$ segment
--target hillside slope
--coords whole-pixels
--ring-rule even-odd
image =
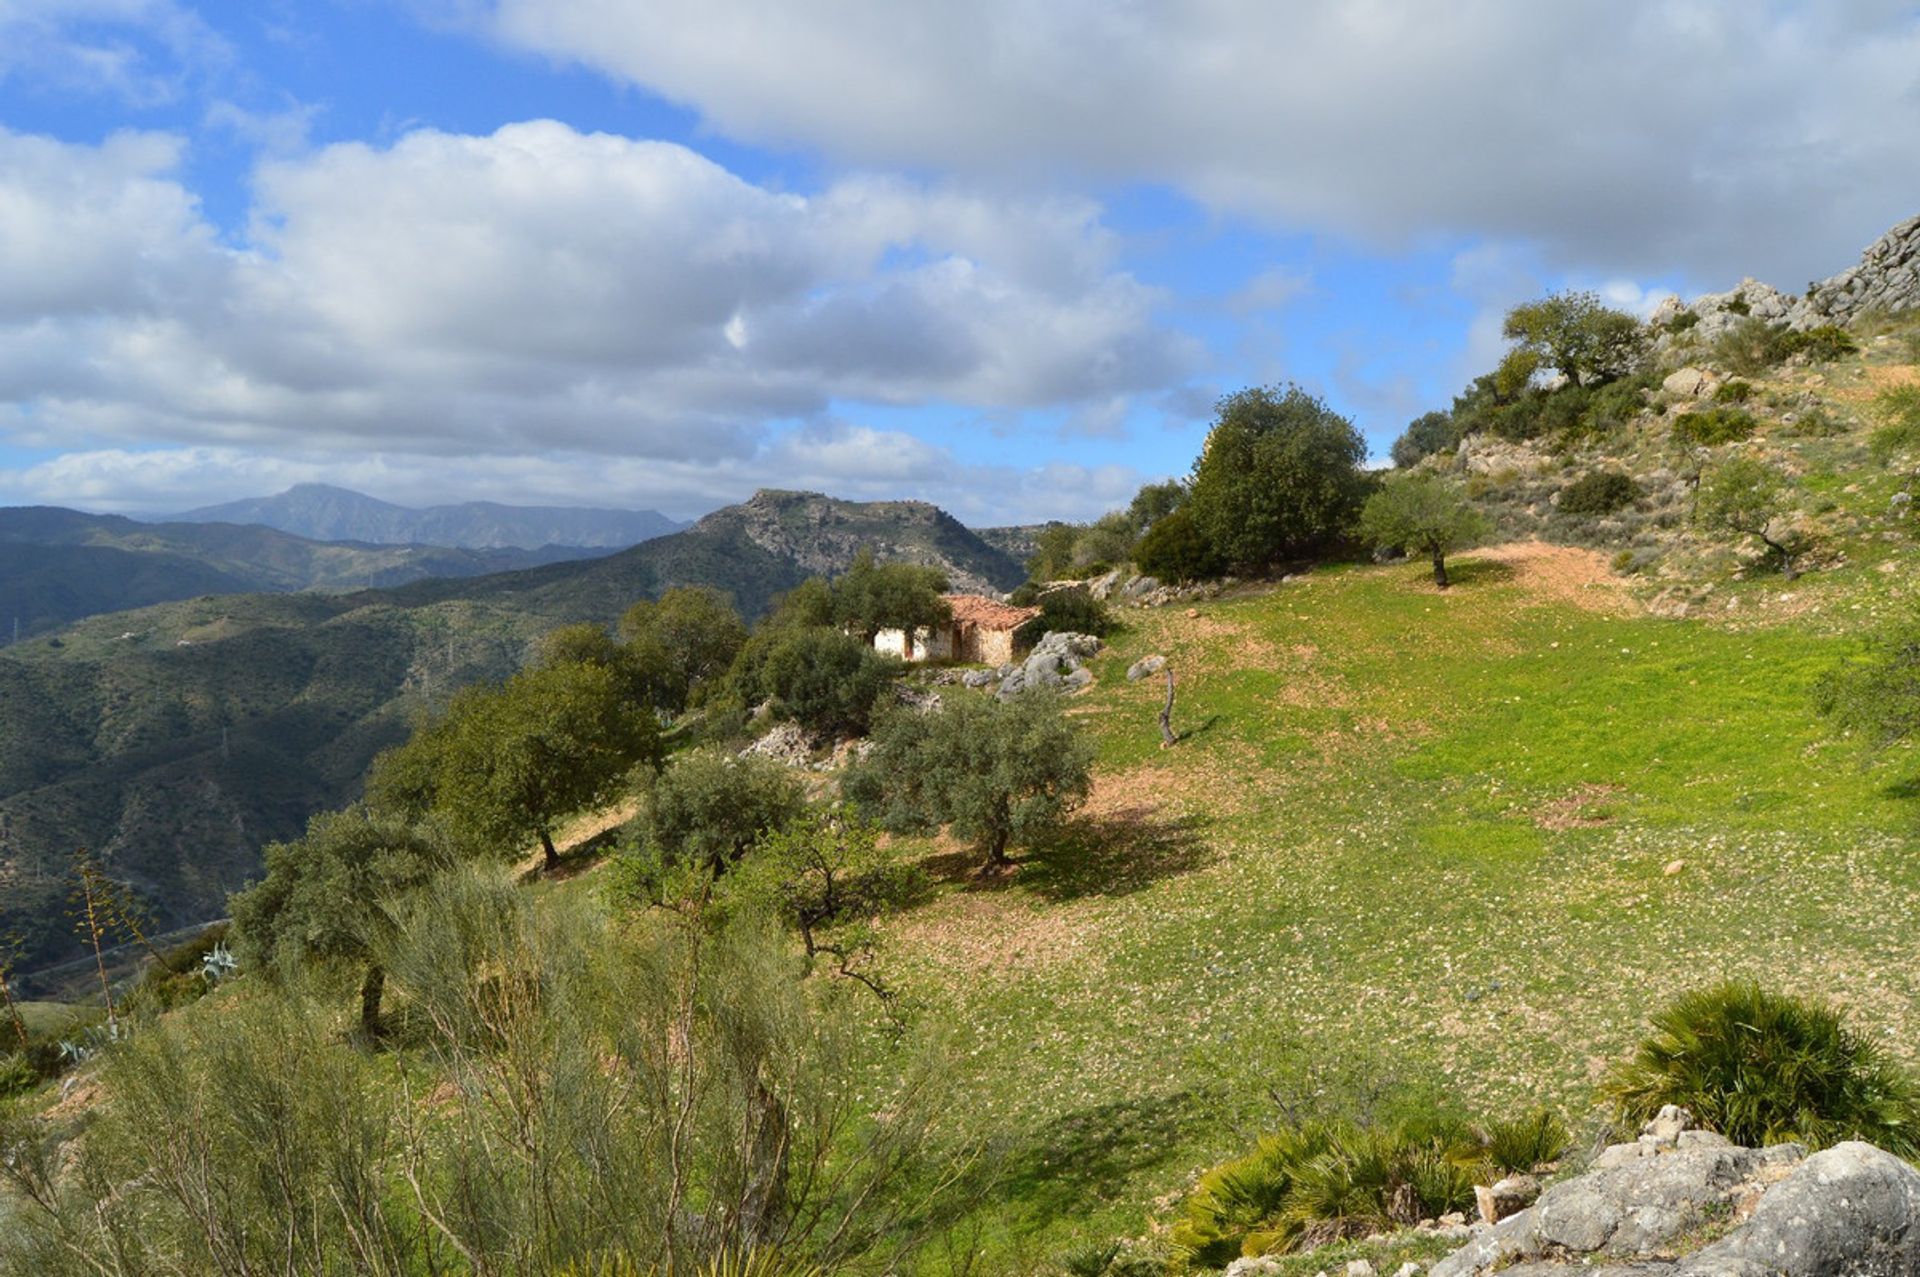
[[[713,585],[726,590],[749,617],[811,574],[844,570],[859,550],[943,567],[965,588],[1017,584],[1019,567],[932,506],[910,502],[858,504],[808,494],[762,493],[689,529],[610,556],[476,578],[427,580],[385,591],[199,598],[95,617],[0,652],[0,876],[11,874],[15,889],[0,897],[0,935],[17,930],[30,938],[29,965],[74,952],[64,912],[71,851],[87,845],[147,902],[156,926],[176,926],[221,913],[226,893],[254,873],[262,843],[298,833],[310,813],[351,799],[376,751],[401,739],[411,722],[466,682],[506,676],[525,662],[538,636],[564,622],[612,623],[632,602],[680,585]]]
[[[470,502],[417,509],[393,504],[346,489],[324,484],[299,484],[279,494],[204,507],[173,516],[180,521],[264,525],[314,540],[423,545],[484,549],[560,546],[618,549],[679,530],[683,525],[655,511],[560,507],[514,506],[491,502]]]

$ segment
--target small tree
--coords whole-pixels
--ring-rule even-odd
[[[653,714],[631,704],[619,676],[602,665],[567,663],[525,671],[501,686],[468,688],[455,697],[442,718],[378,760],[368,789],[377,806],[407,815],[437,814],[460,842],[510,855],[529,838],[538,839],[548,871],[559,863],[551,832],[560,818],[615,797],[632,767],[658,761],[661,746]]]
[[[1257,569],[1329,546],[1349,533],[1365,494],[1367,481],[1359,468],[1367,449],[1354,425],[1298,386],[1245,389],[1220,401],[1217,420],[1196,463],[1186,508],[1202,535],[1227,563]]]
[[[1219,576],[1224,569],[1221,558],[1194,520],[1189,510],[1183,507],[1165,516],[1152,526],[1135,548],[1135,562],[1142,572],[1164,581],[1185,582]]]
[[[1126,512],[1130,524],[1136,535],[1144,534],[1151,527],[1184,505],[1188,494],[1187,486],[1179,480],[1171,479],[1144,485],[1136,494]]]
[[[846,796],[893,831],[931,833],[943,826],[979,847],[990,870],[1007,864],[1010,844],[1032,841],[1083,801],[1089,789],[1092,750],[1076,726],[1063,716],[1057,697],[1029,692],[1005,702],[983,697],[959,697],[931,715],[902,710],[887,717],[876,731],[872,751],[842,782]]]
[[[835,623],[857,635],[869,646],[882,629],[916,630],[945,624],[951,621],[951,609],[941,594],[948,589],[948,577],[937,568],[905,563],[878,563],[870,550],[860,550],[848,571],[832,583]]]
[[[846,735],[865,734],[876,702],[890,686],[899,669],[897,662],[874,651],[868,643],[832,629],[810,629],[768,635],[764,645],[757,639],[743,655],[742,669],[744,699],[750,702],[769,701],[775,715],[794,720],[815,733]]]
[[[697,864],[718,875],[743,858],[760,842],[802,816],[807,808],[805,790],[794,771],[772,760],[704,749],[679,756],[657,776],[634,824],[632,845],[622,856],[632,865]]]
[[[1449,587],[1445,555],[1470,545],[1488,534],[1488,521],[1469,503],[1457,485],[1429,473],[1409,473],[1390,477],[1368,501],[1362,513],[1361,524],[1364,534],[1377,544],[1431,557],[1434,583],[1441,590]]]
[[[455,859],[450,842],[434,828],[357,807],[312,816],[302,838],[265,847],[265,878],[229,899],[236,940],[248,964],[270,972],[311,963],[351,963],[361,965],[360,1025],[368,1035],[377,1033],[386,973],[373,956],[392,924],[391,905],[401,895],[421,886]]]
[[[1776,558],[1780,572],[1789,580],[1795,578],[1794,559],[1800,548],[1798,536],[1780,525],[1789,508],[1790,489],[1784,475],[1751,456],[1737,456],[1722,463],[1700,483],[1695,512],[1696,522],[1710,531],[1759,539]]]
[[[1456,447],[1461,437],[1460,430],[1451,411],[1431,411],[1413,420],[1392,446],[1391,454],[1394,465],[1403,469],[1410,468],[1426,457]]]
[[[1643,326],[1632,315],[1605,306],[1594,292],[1566,291],[1512,308],[1504,320],[1503,335],[1518,343],[1518,350],[1535,354],[1540,362],[1554,368],[1576,386],[1614,380],[1632,372],[1645,353],[1646,335]]]
[[[706,689],[728,669],[749,637],[747,628],[724,593],[708,586],[670,588],[657,600],[636,602],[621,618],[619,630],[639,662],[651,656],[660,673],[656,704],[676,714],[699,702]]]

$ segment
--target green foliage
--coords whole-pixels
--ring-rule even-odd
[[[1920,451],[1920,385],[1900,385],[1883,390],[1875,398],[1872,405],[1872,413],[1880,423],[1871,433],[1868,440],[1869,453],[1878,464],[1886,465],[1898,456]]]
[[[1800,548],[1793,533],[1775,527],[1789,507],[1790,488],[1784,475],[1752,456],[1734,456],[1714,468],[1700,483],[1694,516],[1697,523],[1706,530],[1724,535],[1758,538],[1776,558],[1783,574],[1792,576],[1792,559]]]
[[[1016,633],[1016,643],[1032,644],[1049,632],[1067,632],[1106,636],[1114,630],[1115,622],[1105,603],[1095,598],[1083,587],[1074,586],[1051,589],[1037,598],[1040,615],[1022,626]]]
[[[1858,352],[1858,345],[1845,330],[1835,325],[1827,324],[1803,331],[1791,333],[1786,340],[1788,354],[1804,353],[1811,362],[1826,363]]]
[[[900,668],[898,662],[874,651],[867,643],[832,628],[772,630],[756,636],[743,650],[731,678],[736,694],[752,706],[766,700],[777,716],[793,720],[816,734],[854,736],[866,734],[877,702],[886,696]]]
[[[928,714],[898,709],[876,727],[871,753],[844,776],[843,794],[891,831],[931,833],[947,825],[956,837],[976,843],[990,867],[1005,864],[1010,844],[1029,842],[1050,830],[1088,795],[1093,749],[1053,696],[1031,691],[1006,701],[980,696],[951,695],[942,709]]]
[[[1187,485],[1179,480],[1169,480],[1143,485],[1129,504],[1126,514],[1129,523],[1136,536],[1143,534],[1152,526],[1184,506],[1188,495]]]
[[[1748,1147],[1796,1139],[1818,1149],[1848,1139],[1862,1139],[1906,1157],[1920,1151],[1920,1091],[1877,1045],[1846,1027],[1838,1011],[1818,1000],[1771,993],[1750,982],[1731,982],[1683,995],[1652,1018],[1652,1032],[1614,1070],[1603,1089],[1625,1120],[1637,1123],[1653,1116],[1664,1104],[1684,1105],[1704,1125]]]
[[[1327,548],[1348,534],[1366,493],[1367,481],[1359,467],[1365,456],[1365,444],[1353,424],[1299,386],[1248,389],[1220,400],[1215,424],[1196,463],[1186,508],[1209,545],[1230,565],[1259,569]]]
[[[1391,475],[1368,500],[1362,512],[1360,524],[1363,535],[1377,545],[1431,557],[1436,584],[1447,587],[1444,559],[1447,554],[1471,544],[1487,534],[1490,525],[1453,482],[1427,472],[1416,472]]]
[[[1503,335],[1518,344],[1516,349],[1531,354],[1578,386],[1614,380],[1634,372],[1644,355],[1646,341],[1643,327],[1633,316],[1604,306],[1593,292],[1566,291],[1510,309],[1503,324]]]
[[[1309,1122],[1267,1136],[1249,1154],[1204,1173],[1170,1233],[1179,1267],[1220,1268],[1239,1257],[1267,1254],[1409,1226],[1421,1220],[1473,1206],[1475,1175],[1482,1165],[1482,1150],[1463,1124],[1431,1119],[1377,1127],[1350,1122]]]
[[[868,645],[882,629],[916,630],[946,624],[951,618],[951,608],[941,596],[949,587],[948,579],[940,569],[905,563],[878,563],[870,550],[861,550],[847,572],[832,582],[833,623],[862,637]]]
[[[1686,446],[1711,447],[1750,438],[1758,424],[1753,415],[1743,409],[1731,407],[1718,407],[1681,413],[1673,422],[1674,441]]]
[[[1039,582],[1066,578],[1073,570],[1074,548],[1079,536],[1078,526],[1058,521],[1050,521],[1034,536],[1035,550],[1026,563],[1029,580]]]
[[[621,854],[630,871],[648,875],[657,867],[692,863],[720,874],[746,857],[757,845],[800,818],[807,811],[805,789],[792,769],[766,758],[734,755],[722,750],[704,749],[678,755],[655,779],[631,830],[632,840]]]
[[[1682,309],[1671,317],[1664,323],[1663,328],[1668,334],[1679,335],[1691,330],[1700,322],[1700,316],[1692,310]]]
[[[1225,569],[1224,562],[1186,508],[1182,508],[1162,518],[1147,531],[1135,549],[1134,561],[1142,572],[1163,581],[1181,583],[1219,576]]]
[[[1783,324],[1769,324],[1756,317],[1746,316],[1716,339],[1712,348],[1713,358],[1730,371],[1742,376],[1760,375],[1798,354],[1813,362],[1829,362],[1858,351],[1857,343],[1844,330],[1832,325],[1825,325],[1806,331],[1796,331]]]
[[[676,713],[700,702],[708,688],[729,669],[749,634],[727,595],[714,587],[688,586],[666,590],[657,600],[644,600],[631,606],[620,620],[619,630],[630,652],[629,660],[641,669],[653,672],[653,704]]]
[[[1528,1173],[1541,1166],[1557,1162],[1572,1144],[1572,1137],[1562,1119],[1551,1110],[1543,1108],[1517,1117],[1492,1119],[1478,1133],[1486,1162],[1501,1173]]]
[[[1712,402],[1719,404],[1731,404],[1736,405],[1745,403],[1752,397],[1754,390],[1751,382],[1738,379],[1730,379],[1717,387],[1712,396]]]
[[[456,696],[440,719],[422,728],[404,745],[381,756],[369,781],[369,796],[377,808],[416,818],[432,813],[466,847],[504,857],[518,856],[528,841],[538,839],[550,868],[558,859],[551,834],[559,819],[615,797],[633,767],[658,761],[662,747],[653,714],[629,701],[624,681],[606,666],[572,663],[525,670],[500,686],[468,688]]]
[[[1451,450],[1459,444],[1461,433],[1452,413],[1447,411],[1431,411],[1413,420],[1392,446],[1391,454],[1394,464],[1401,469],[1410,468],[1426,457]]]
[[[1526,385],[1503,389],[1500,377],[1490,374],[1479,378],[1456,400],[1451,414],[1461,435],[1481,433],[1513,441],[1547,438],[1569,441],[1607,436],[1628,424],[1643,409],[1643,394],[1655,381],[1648,372],[1595,384],[1568,383],[1552,390]]]
[[[1558,509],[1563,513],[1584,516],[1604,516],[1632,504],[1640,495],[1638,486],[1631,477],[1619,470],[1597,470],[1589,472],[1561,489]]]
[[[1815,706],[1843,729],[1864,735],[1872,748],[1884,749],[1920,735],[1920,624],[1905,622],[1869,639],[1862,659],[1846,662],[1826,674],[1815,686]]]

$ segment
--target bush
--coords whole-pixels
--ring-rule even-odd
[[[1459,443],[1461,436],[1460,429],[1451,412],[1434,410],[1415,419],[1392,445],[1391,454],[1394,464],[1401,469],[1410,468],[1428,456],[1453,450]]]
[[[1561,490],[1559,508],[1563,513],[1586,516],[1605,516],[1631,504],[1639,497],[1639,489],[1631,477],[1618,470],[1601,470],[1587,473]]]
[[[794,771],[772,760],[714,750],[699,750],[679,756],[659,775],[632,826],[632,838],[621,859],[631,865],[634,855],[653,864],[698,863],[720,872],[741,859],[763,840],[799,819],[806,811],[805,791]]]
[[[1703,1125],[1747,1147],[1796,1139],[1818,1149],[1846,1139],[1862,1139],[1906,1157],[1920,1151],[1920,1092],[1877,1046],[1845,1026],[1839,1012],[1818,1000],[1768,993],[1752,982],[1730,982],[1682,996],[1652,1018],[1652,1031],[1613,1072],[1603,1090],[1626,1122],[1643,1122],[1668,1103],[1687,1107]]]
[[[1885,465],[1898,455],[1920,450],[1920,386],[1907,385],[1885,389],[1874,400],[1873,413],[1881,423],[1870,435],[1868,441],[1869,452],[1876,462]]]
[[[1760,375],[1783,361],[1790,353],[1788,338],[1790,331],[1783,325],[1771,325],[1755,317],[1745,316],[1714,340],[1711,352],[1714,360],[1735,374],[1748,377]]]
[[[767,647],[755,673],[749,701],[769,700],[776,715],[791,719],[817,734],[863,735],[869,727],[876,702],[886,693],[899,669],[898,663],[885,657],[857,639],[832,629],[808,629],[776,637]]]
[[[1305,1123],[1265,1137],[1252,1152],[1204,1173],[1170,1233],[1177,1260],[1187,1267],[1221,1267],[1242,1256],[1268,1254],[1401,1227],[1473,1205],[1475,1179],[1489,1169],[1484,1147],[1464,1124],[1440,1118],[1387,1126],[1369,1126],[1351,1122]]]
[[[1674,422],[1673,431],[1675,439],[1685,445],[1698,446],[1712,446],[1744,440],[1751,436],[1758,424],[1754,416],[1743,409],[1732,407],[1718,407],[1683,413]]]
[[[1480,1139],[1487,1162],[1500,1171],[1507,1173],[1524,1173],[1559,1160],[1571,1143],[1571,1136],[1562,1120],[1550,1110],[1541,1109],[1522,1117],[1497,1119],[1487,1124],[1481,1133]]]
[[[1666,321],[1663,327],[1666,332],[1675,335],[1684,334],[1699,324],[1700,319],[1699,315],[1691,310],[1681,310]]]
[[[1067,632],[1106,636],[1115,626],[1108,607],[1082,587],[1053,589],[1039,597],[1040,615],[1022,626],[1016,633],[1016,643],[1032,644],[1049,632]]]
[[[1712,397],[1713,402],[1723,404],[1743,404],[1751,398],[1754,392],[1752,382],[1736,379],[1727,381],[1716,388]]]
[[[1152,526],[1135,549],[1135,562],[1142,572],[1164,581],[1183,582],[1217,577],[1225,570],[1222,560],[1186,509],[1182,508],[1162,518]]]
[[[1802,332],[1789,332],[1782,342],[1787,355],[1804,354],[1813,362],[1831,362],[1846,355],[1857,353],[1858,346],[1846,331],[1834,325],[1827,324]]]

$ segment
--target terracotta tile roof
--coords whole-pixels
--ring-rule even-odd
[[[1015,607],[983,596],[960,594],[943,595],[951,607],[956,623],[990,631],[1013,630],[1041,613],[1038,607]]]

